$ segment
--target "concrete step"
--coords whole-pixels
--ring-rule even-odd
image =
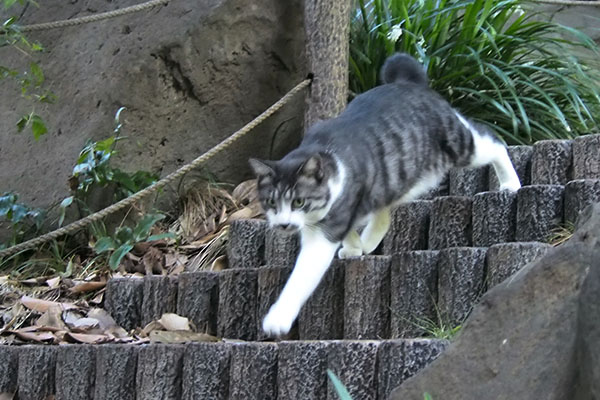
[[[423,339],[404,340],[332,341],[287,341],[275,343],[244,342],[194,343],[183,345],[154,344],[137,346],[124,344],[47,346],[39,345],[13,346],[0,346],[0,396],[9,396],[18,393],[19,400],[37,400],[55,396],[56,400],[73,399],[81,400],[90,399],[241,399],[247,400],[286,399],[321,400],[338,398],[327,378],[326,370],[330,369],[344,382],[354,399],[385,399],[391,390],[435,359],[447,345],[447,341]]]

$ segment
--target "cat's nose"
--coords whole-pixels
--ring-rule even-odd
[[[277,225],[277,227],[278,229],[289,232],[294,231],[299,228],[298,227],[298,226],[294,224],[288,223],[281,223]]]

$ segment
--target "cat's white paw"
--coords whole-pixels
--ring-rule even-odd
[[[289,307],[276,303],[271,307],[262,324],[263,330],[266,334],[274,336],[279,336],[287,334],[290,330],[297,315],[297,312]]]
[[[342,247],[338,252],[338,256],[340,259],[344,259],[352,257],[357,257],[362,255],[363,253],[362,249],[353,247]]]
[[[512,181],[506,182],[500,186],[500,191],[502,191],[506,190],[511,192],[515,192],[519,190],[521,187],[521,185],[519,181],[517,179],[516,181]]]

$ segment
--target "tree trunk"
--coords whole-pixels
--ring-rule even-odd
[[[347,103],[348,80],[349,24],[351,0],[331,0],[327,1],[305,0],[305,26],[307,63],[309,72],[313,74],[314,80],[307,98],[307,106],[305,116],[305,129],[319,121],[337,116],[343,109]]]

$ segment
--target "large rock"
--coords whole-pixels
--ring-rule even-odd
[[[600,328],[599,285],[600,265],[597,260],[600,256],[600,204],[595,204],[593,215],[574,235],[569,242],[550,252],[537,262],[528,264],[519,274],[495,287],[486,294],[472,313],[459,336],[443,355],[419,374],[408,380],[393,392],[390,399],[395,400],[423,399],[423,392],[429,392],[434,399],[557,399],[599,399],[600,365]]]
[[[99,140],[112,135],[114,114],[120,106],[128,107],[122,116],[123,134],[130,138],[119,143],[118,164],[130,170],[147,169],[164,175],[190,161],[250,121],[305,77],[303,12],[301,1],[260,0],[249,3],[243,0],[181,0],[148,10],[94,23],[30,33],[27,38],[41,43],[45,50],[28,57],[9,47],[0,48],[1,64],[21,70],[27,69],[30,62],[35,60],[43,68],[47,85],[58,98],[54,105],[35,104],[36,112],[44,116],[49,128],[48,133],[35,143],[30,132],[17,135],[15,125],[20,116],[31,111],[33,102],[20,98],[16,85],[3,84],[0,94],[0,184],[0,192],[14,190],[22,195],[22,199],[37,206],[51,205],[68,194],[67,180],[80,151],[88,139]],[[279,158],[300,141],[304,98],[300,95],[281,112],[211,161],[209,168],[224,180],[239,180],[249,173],[247,157]],[[140,0],[98,1],[87,0],[67,2],[51,0],[27,8],[21,23],[30,24],[78,17],[140,4]],[[7,20],[8,14],[0,8],[1,21]],[[10,14],[20,15],[20,7],[15,6]]]

